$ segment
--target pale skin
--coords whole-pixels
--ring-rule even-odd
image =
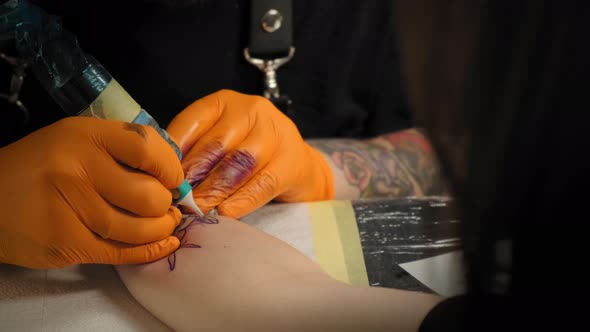
[[[428,142],[427,138],[418,129],[410,129],[388,134],[365,140],[353,139],[327,139],[307,140],[307,142],[322,153],[330,165],[334,178],[336,199],[352,199],[382,197],[395,198],[412,196],[417,197],[447,194],[447,188],[433,150]]]
[[[443,299],[435,295],[380,288],[355,287],[344,284],[329,277],[313,262],[289,245],[250,226],[229,218],[218,217],[219,224],[195,224],[187,229],[185,243],[197,244],[200,248],[182,248],[176,252],[176,266],[172,272],[166,258],[149,264],[120,266],[116,268],[125,284],[136,299],[158,318],[177,331],[404,331],[417,331],[421,322],[429,311]]]

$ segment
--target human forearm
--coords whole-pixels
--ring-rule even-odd
[[[273,296],[272,301],[273,305],[266,309],[276,322],[282,322],[282,326],[275,326],[275,330],[286,331],[337,331],[341,332],[354,331],[417,331],[421,323],[431,309],[444,298],[435,295],[391,289],[350,286],[334,280],[321,280],[314,284],[312,280],[318,276],[308,275],[305,280],[292,280],[287,284],[282,280],[280,296]]]
[[[276,280],[300,280],[307,274],[321,274],[320,268],[299,252],[283,242],[241,222],[220,216],[218,224],[200,224],[191,226],[181,241],[181,247],[173,256],[150,264],[140,265],[118,266],[117,269],[122,279],[134,297],[155,316],[177,331],[245,331],[258,329],[262,331],[273,323],[261,309],[268,307],[277,288],[272,286]],[[189,244],[199,245],[199,248],[188,248]]]
[[[446,186],[434,152],[426,138],[417,129],[410,129],[384,135],[371,139],[364,140],[350,139],[328,139],[308,140],[307,142],[321,152],[329,162],[334,175],[335,190],[337,199],[349,199],[379,197],[396,197],[438,195],[446,194]]]
[[[137,266],[122,266],[117,268],[123,280],[135,298],[159,319],[178,331],[344,331],[415,330],[426,313],[438,300],[436,296],[378,288],[348,286],[329,277],[315,264],[298,251],[281,241],[238,221],[220,217],[218,224],[208,224],[194,225],[181,240],[181,249],[176,252],[174,270],[170,269],[170,259]],[[188,244],[200,245],[190,250]]]

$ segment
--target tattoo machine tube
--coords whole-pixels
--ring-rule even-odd
[[[168,134],[123,88],[98,61],[81,49],[75,36],[63,28],[59,19],[46,13],[38,7],[30,4],[26,1],[12,1],[5,2],[0,9],[0,35],[12,34],[15,38],[17,49],[21,56],[29,62],[33,72],[47,91],[66,113],[72,116],[88,116],[152,126],[175,151],[179,159],[182,159],[182,152]],[[172,191],[175,204],[183,205],[202,216],[202,212],[194,202],[191,185],[185,179],[181,186]]]

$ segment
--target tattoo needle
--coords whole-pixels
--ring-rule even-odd
[[[184,180],[182,184],[177,188],[173,190],[173,196],[176,204],[181,205],[188,208],[194,213],[202,217],[205,215],[196,204],[193,199],[192,188],[190,184],[185,180]]]

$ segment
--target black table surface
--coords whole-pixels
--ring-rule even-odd
[[[427,292],[432,291],[400,267],[400,264],[406,263],[460,250],[459,231],[460,222],[455,218],[454,210],[455,206],[453,200],[446,197],[428,197],[424,198],[354,200],[352,204],[355,214],[370,286],[384,287]]]

